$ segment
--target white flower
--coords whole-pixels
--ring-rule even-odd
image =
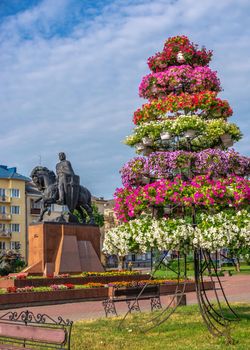
[[[155,248],[159,250],[168,250],[175,249],[186,250],[188,246],[191,250],[195,247],[201,247],[213,251],[226,247],[239,248],[243,246],[250,247],[250,215],[246,210],[242,210],[233,215],[223,212],[213,215],[201,214],[201,220],[196,227],[186,223],[184,219],[165,219],[163,218],[158,220],[149,216],[146,216],[139,219],[132,220],[117,227],[106,233],[103,248],[103,252],[111,254],[126,255],[128,252],[135,251],[147,252],[150,248]]]
[[[185,58],[182,52],[180,51],[179,51],[176,57],[178,63],[184,63],[185,62]]]

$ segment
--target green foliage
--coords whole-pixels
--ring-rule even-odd
[[[7,275],[10,273],[20,272],[25,266],[25,262],[19,252],[14,251],[10,250],[11,251],[3,252],[0,256],[0,275],[3,276]]]
[[[163,132],[168,132],[173,135],[181,137],[185,131],[191,129],[196,131],[200,136],[193,141],[192,140],[192,145],[203,149],[214,147],[221,144],[220,137],[226,133],[230,135],[235,142],[241,139],[242,135],[237,125],[226,121],[222,118],[218,119],[212,119],[209,121],[203,120],[200,116],[192,115],[187,116],[183,115],[174,121],[169,120],[159,121],[153,121],[136,126],[133,134],[126,137],[124,143],[130,146],[134,146],[142,141],[142,138],[149,137],[154,142],[154,146],[157,146],[157,140]],[[181,150],[186,143],[185,138],[179,140],[179,146]]]
[[[95,222],[95,224],[101,227],[104,225],[104,215],[100,213],[97,206],[93,203],[92,204],[93,214]],[[81,223],[82,223],[80,214],[79,213],[77,210],[74,210],[74,214],[77,218],[80,224]],[[86,223],[88,223],[90,222],[90,218],[85,209],[83,207],[82,209],[85,215],[86,219]]]
[[[104,224],[104,215],[99,212],[98,207],[94,204],[92,204],[93,211],[95,222],[99,227],[102,227]]]
[[[42,286],[40,287],[36,287],[35,286],[34,291],[39,292],[47,292],[52,290],[51,287],[47,286]]]

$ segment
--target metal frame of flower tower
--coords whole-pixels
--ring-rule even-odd
[[[214,263],[209,253],[201,249],[194,249],[194,259],[195,279],[197,299],[202,317],[208,329],[213,336],[225,336],[229,342],[231,342],[230,327],[230,322],[233,321],[239,320],[238,316],[231,307],[228,301],[224,291]],[[166,306],[150,318],[136,325],[142,332],[147,332],[167,321],[181,304],[186,291],[186,286],[188,281],[185,267],[186,263],[186,255],[183,256],[184,264],[183,276],[181,279],[181,271],[180,264],[181,256],[178,252],[177,263],[177,270],[170,269],[177,274],[177,284],[175,290]],[[133,308],[134,305],[137,305],[141,295],[150,282],[150,281],[142,287],[140,292],[119,324],[120,328]],[[210,279],[213,284],[213,289],[208,291],[213,292],[214,300],[211,301],[211,295],[210,298],[205,287],[204,278],[204,273],[207,269],[209,273],[205,275]],[[165,252],[158,263],[151,277],[152,278],[160,266],[165,265],[166,268],[170,268],[164,262],[167,256],[168,252]],[[221,304],[224,302],[227,308]]]
[[[145,159],[138,158],[121,169],[124,188],[116,193],[116,214],[121,221],[136,219],[149,208],[154,217],[190,215],[191,227],[195,230],[201,226],[197,219],[198,210],[215,214],[223,198],[224,207],[237,203],[236,208],[249,206],[249,180],[244,178],[250,174],[250,159],[227,149],[242,137],[237,125],[226,122],[233,113],[227,101],[218,98],[217,94],[221,89],[219,80],[216,75],[208,66],[213,53],[204,48],[200,49],[184,36],[176,36],[166,41],[163,51],[148,59],[148,64],[152,73],[144,77],[139,88],[140,96],[150,100],[135,112],[133,120],[136,125],[133,136],[127,137],[125,143],[136,148],[138,152],[149,158],[154,155],[153,163],[157,163],[157,167],[150,172]],[[229,304],[218,274],[217,266],[211,257],[211,251],[204,245],[195,244],[193,248],[194,268],[197,299],[202,317],[210,333],[215,336],[225,336],[230,343],[230,321],[239,319]],[[167,197],[160,192],[159,197],[152,202],[151,191],[157,192],[157,188],[149,185],[158,179],[170,179],[168,189],[171,193],[171,182],[177,174],[182,179],[181,188],[189,181],[190,190],[194,177],[208,172],[208,179],[227,177],[228,173],[240,175],[238,179],[242,185],[239,195],[232,194],[230,187],[234,179],[218,188],[215,182],[210,181],[211,191],[207,194],[193,192],[188,198],[182,190]],[[178,252],[177,267],[174,271],[178,280],[175,292],[172,296],[168,305],[148,320],[137,325],[143,331],[147,331],[168,320],[181,302],[184,295],[187,281],[187,266],[185,248]],[[118,233],[113,230],[107,237],[104,245],[107,252],[112,249],[112,245],[116,248],[113,237]],[[188,157],[185,165],[174,167],[171,155],[177,156]],[[152,275],[163,265],[167,268],[166,260],[169,252],[165,248],[165,252],[160,258]],[[213,283],[213,291],[206,292],[204,281],[205,276]],[[167,171],[158,159],[163,155],[171,156],[166,163]],[[136,304],[147,285],[144,285],[133,304]],[[211,162],[217,156],[217,170]],[[132,196],[135,192],[141,195],[138,201]],[[202,187],[203,183],[199,181],[192,186]],[[130,310],[119,323],[122,326]],[[207,202],[208,198],[211,203],[211,212]],[[235,161],[227,162],[222,159],[231,159]],[[209,152],[213,154],[210,158],[206,156]],[[137,246],[141,243],[133,239]]]

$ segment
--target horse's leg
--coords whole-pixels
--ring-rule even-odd
[[[39,222],[43,221],[43,219],[44,215],[47,211],[50,216],[51,212],[51,202],[49,200],[43,199],[41,202],[42,206],[41,204],[41,208],[40,215],[38,221]]]
[[[48,211],[48,207],[43,207],[45,208],[41,209],[41,212],[39,217],[38,222],[41,222],[43,220],[44,214]]]

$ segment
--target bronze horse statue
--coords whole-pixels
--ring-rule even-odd
[[[43,221],[44,215],[47,211],[50,216],[51,210],[51,205],[57,203],[58,203],[59,195],[58,184],[56,176],[54,172],[45,167],[41,166],[37,166],[32,170],[31,175],[32,181],[43,195],[35,202],[41,201],[42,204],[40,214],[38,221]],[[93,211],[91,203],[91,194],[89,190],[83,186],[79,185],[77,200],[75,201],[75,205],[70,205],[71,201],[67,204],[67,196],[64,204],[68,206],[69,212],[69,222],[78,222],[77,217],[73,214],[74,210],[77,210],[83,223],[86,223],[86,216],[84,211],[85,209],[90,219],[89,224],[95,224],[94,220]]]

